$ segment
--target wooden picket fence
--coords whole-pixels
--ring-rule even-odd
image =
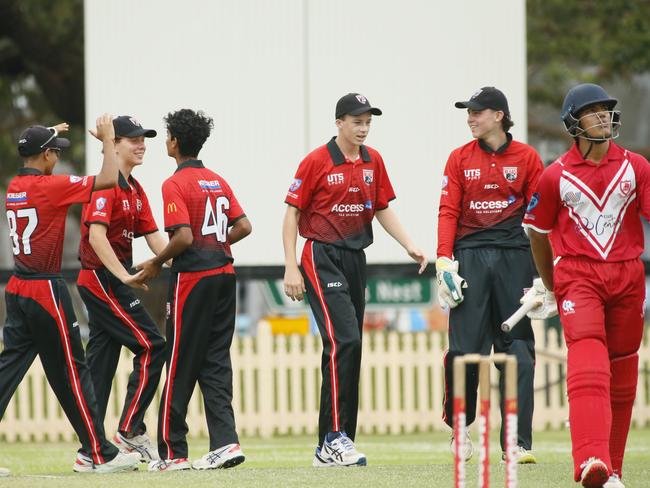
[[[256,336],[236,337],[232,349],[234,376],[234,407],[239,434],[266,437],[276,434],[316,433],[319,403],[321,346],[319,336],[272,336],[268,324],[261,323]],[[368,333],[364,335],[360,393],[359,431],[366,433],[405,433],[447,429],[440,416],[443,396],[443,360],[446,336],[439,332],[405,333],[389,332],[385,333]],[[48,384],[38,359],[30,369],[11,402],[0,425],[0,438],[6,441],[74,440],[75,435]],[[553,330],[547,332],[546,347],[539,347],[545,334],[537,324],[536,333],[538,344],[536,367],[536,386],[534,430],[565,429],[568,412],[565,390],[565,349]],[[650,425],[650,345],[647,336],[640,351],[640,378],[633,420],[636,425]],[[122,356],[115,379],[105,425],[107,434],[111,436],[116,427],[131,367],[132,356],[127,350]],[[187,420],[191,436],[207,436],[202,397],[197,389],[190,403]],[[161,380],[158,396],[148,410],[146,421],[152,434],[156,429]],[[493,404],[491,426],[499,426],[498,400],[496,384],[497,374],[493,374]]]

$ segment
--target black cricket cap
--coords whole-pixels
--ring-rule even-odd
[[[58,133],[53,127],[47,127],[39,125],[35,125],[28,128],[21,134],[18,143],[18,151],[21,157],[28,157],[36,155],[48,149],[63,149],[70,147],[70,141],[65,138],[61,138],[57,137]]]
[[[369,112],[373,115],[382,115],[382,111],[376,107],[372,107],[366,97],[358,93],[348,93],[348,94],[340,98],[336,105],[335,118],[339,119],[345,115],[358,115],[364,113]]]
[[[510,115],[507,99],[503,93],[497,88],[487,86],[489,87],[483,87],[473,94],[468,101],[460,101],[455,103],[455,108],[463,108],[480,111],[486,109],[490,109],[499,111],[503,111],[505,115]]]
[[[127,115],[123,115],[112,119],[116,137],[124,137],[129,138],[143,136],[149,138],[155,137],[158,133],[152,129],[144,129],[138,120],[133,117]]]

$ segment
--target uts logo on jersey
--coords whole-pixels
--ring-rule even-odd
[[[373,180],[374,170],[370,169],[364,169],[363,172],[363,180],[366,185],[368,185],[372,184]]]
[[[343,173],[336,173],[332,174],[328,174],[327,176],[327,180],[329,186],[334,185],[342,184],[344,181],[344,177]]]
[[[106,198],[102,197],[101,197],[96,200],[96,209],[101,211],[102,210],[103,210],[106,204],[107,200]]]
[[[78,176],[72,175],[69,178],[70,182],[73,183],[77,183],[81,181],[82,181],[83,178]]]
[[[464,171],[464,175],[467,181],[477,180],[480,179],[481,175],[480,169],[476,168],[478,169],[465,169]]]
[[[298,190],[300,187],[302,183],[302,181],[303,180],[295,178],[290,185],[289,190],[290,192],[294,192]]]
[[[507,181],[512,182],[516,180],[517,178],[518,172],[518,168],[516,167],[504,167],[503,169],[503,173],[504,177]]]

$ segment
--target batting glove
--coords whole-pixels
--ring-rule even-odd
[[[462,289],[468,286],[466,282],[458,273],[458,262],[445,257],[441,257],[436,260],[436,273],[438,288],[438,300],[441,307],[446,307],[455,308],[464,300]]]
[[[541,278],[535,278],[532,286],[519,301],[523,304],[528,302],[537,303],[538,305],[526,314],[530,319],[537,320],[542,320],[550,318],[558,314],[557,305],[554,293],[546,289]]]

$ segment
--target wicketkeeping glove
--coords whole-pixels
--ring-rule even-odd
[[[540,277],[533,280],[533,286],[528,290],[520,300],[522,304],[529,302],[538,303],[538,305],[526,314],[530,319],[537,320],[543,320],[557,315],[558,313],[556,300],[553,292],[546,289]]]
[[[458,273],[458,262],[445,257],[441,257],[436,260],[436,273],[438,288],[438,300],[441,307],[446,307],[455,308],[464,300],[462,289],[468,286],[466,282]]]

